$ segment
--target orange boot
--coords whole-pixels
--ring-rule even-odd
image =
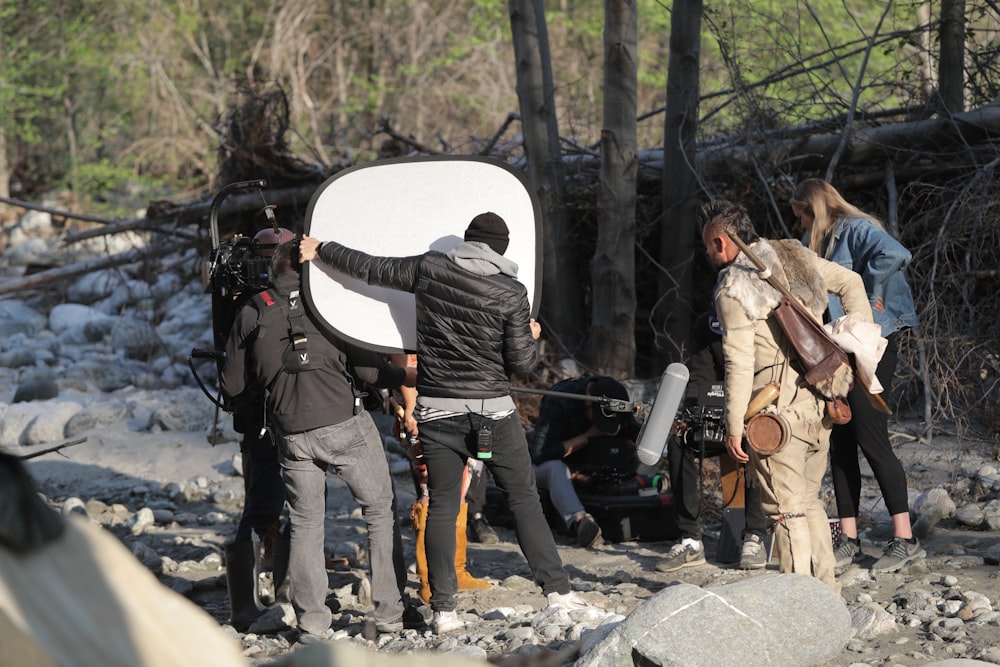
[[[489,582],[474,577],[466,570],[467,529],[468,503],[461,503],[456,528],[456,547],[455,564],[458,586],[458,590],[474,590],[489,589],[493,587]]]
[[[425,544],[426,526],[428,505],[417,499],[411,507],[411,521],[415,531],[416,559],[416,572],[420,582],[418,597],[425,605],[429,604],[431,593],[429,585],[428,572]]]

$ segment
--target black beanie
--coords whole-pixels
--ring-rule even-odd
[[[509,231],[505,222],[499,215],[489,212],[480,214],[473,218],[465,232],[464,241],[473,241],[486,243],[497,254],[503,255],[509,245]]]

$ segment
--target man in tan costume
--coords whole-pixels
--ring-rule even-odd
[[[703,238],[710,262],[720,271],[716,287],[715,306],[724,334],[727,452],[738,462],[750,461],[762,486],[762,508],[773,524],[780,571],[811,574],[838,591],[829,522],[819,492],[827,465],[831,422],[826,418],[824,398],[807,385],[789,341],[771,313],[781,297],[729,236],[737,235],[819,322],[826,307],[828,292],[839,295],[847,313],[856,313],[868,322],[872,317],[863,282],[858,274],[820,258],[794,240],[759,239],[743,206],[722,199],[706,204],[701,211]],[[766,457],[750,456],[741,448],[745,414],[754,392],[771,383],[779,384],[779,396],[769,410],[775,410],[786,420],[791,434],[787,445],[779,452]]]

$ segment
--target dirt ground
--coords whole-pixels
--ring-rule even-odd
[[[119,434],[108,432],[66,452],[67,460],[50,454],[29,465],[42,490],[56,503],[72,496],[124,503],[135,513],[148,489],[171,483],[205,485],[206,498],[175,501],[175,514],[223,512],[229,521],[211,525],[174,523],[152,529],[143,539],[159,553],[179,563],[186,560],[212,563],[216,567],[184,569],[163,577],[168,584],[182,577],[190,582],[183,592],[222,624],[227,621],[228,605],[221,565],[205,556],[221,550],[236,528],[243,484],[231,465],[236,443],[207,447],[202,434]],[[878,515],[874,480],[866,479],[872,515],[860,518],[867,560],[841,576],[846,583],[842,595],[852,608],[869,599],[892,611],[901,592],[918,588],[940,588],[948,575],[956,578],[951,587],[983,594],[1000,610],[1000,582],[995,555],[1000,533],[963,528],[952,518],[944,518],[923,541],[928,557],[899,573],[867,576],[852,571],[869,568],[890,536],[888,519]],[[560,552],[575,588],[593,603],[624,616],[670,582],[680,581],[704,587],[724,584],[759,575],[716,562],[722,529],[719,495],[711,490],[706,498],[705,541],[709,564],[664,575],[654,568],[672,542],[607,542],[593,549],[577,548],[568,537],[557,536]],[[969,481],[973,472],[996,461],[996,442],[937,435],[931,443],[914,438],[916,426],[894,426],[897,450],[909,474],[913,496],[936,487],[947,489],[957,503],[984,502],[997,494]],[[827,666],[868,665],[918,665],[953,657],[981,658],[998,642],[996,624],[968,625],[962,637],[946,642],[923,627],[897,624],[895,631],[868,639],[855,639]],[[497,583],[492,589],[460,594],[459,609],[480,614],[494,608],[528,604],[541,609],[543,599],[515,542],[514,530],[498,525],[501,544],[488,546],[469,543],[469,571]],[[357,586],[360,580],[358,545],[364,545],[364,524],[347,488],[333,476],[329,478],[326,551],[351,563],[331,571],[332,584]],[[415,496],[410,475],[397,465],[394,469],[401,518]],[[277,639],[251,650],[257,660],[287,652],[287,643]],[[413,560],[413,533],[404,517],[403,533],[408,563]],[[416,589],[416,576],[410,573],[411,587]]]

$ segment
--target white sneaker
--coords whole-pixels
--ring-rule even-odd
[[[458,618],[457,611],[435,611],[433,615],[432,626],[434,630],[435,634],[442,634],[454,631],[460,629],[465,626],[465,622]]]
[[[598,609],[574,592],[570,592],[563,594],[556,592],[551,593],[547,595],[548,607],[562,609],[568,611]]]

